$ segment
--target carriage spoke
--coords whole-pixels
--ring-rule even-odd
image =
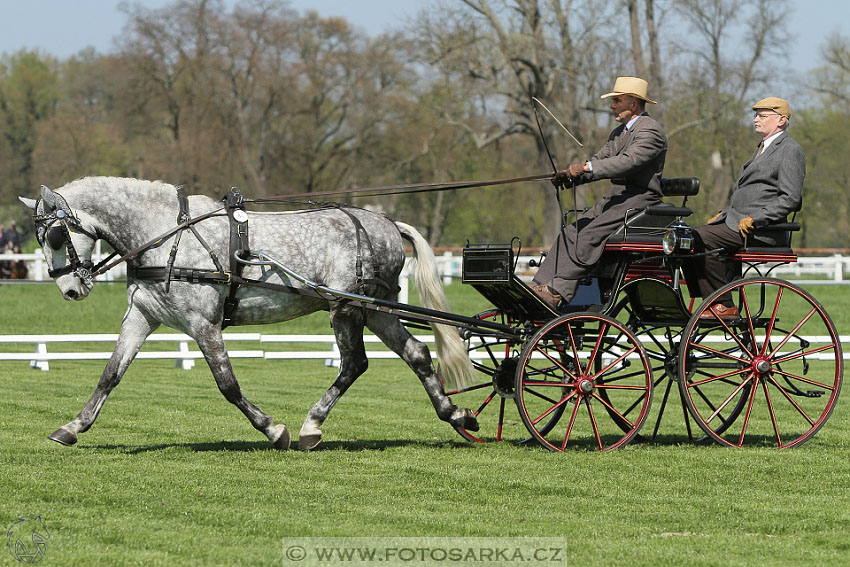
[[[715,376],[711,376],[710,378],[698,381],[689,382],[687,387],[695,387],[719,380],[728,383],[736,384],[724,379],[747,372],[751,370],[748,368],[742,368],[723,374]]]
[[[536,425],[538,422],[566,403],[571,399],[576,396],[576,392],[574,391],[555,403],[549,408],[536,418],[530,421]]]
[[[754,353],[758,353],[760,351],[756,339],[751,312],[749,306],[746,293],[744,288],[741,288],[740,295],[745,314],[745,319],[747,322],[747,326],[749,333],[750,340],[752,341],[752,349]]]
[[[832,391],[836,390],[834,387],[827,384],[810,379],[788,372],[784,371],[779,368],[774,368],[773,371],[774,372],[793,379],[797,380]]]
[[[569,422],[560,448],[562,451],[565,450],[573,428],[576,420],[577,416],[578,409],[580,404],[576,403],[573,408]]]
[[[782,363],[791,360],[825,351],[834,348],[835,344],[828,344],[821,347],[816,348],[806,351],[801,351],[790,354],[783,357],[774,359],[773,362],[776,364]]]
[[[635,425],[630,421],[626,417],[610,404],[603,399],[598,395],[594,393],[593,398],[596,399],[612,412],[623,421],[631,426]],[[589,407],[589,401],[588,404]]]
[[[629,355],[637,350],[636,346],[630,349],[625,353],[618,357],[610,363],[604,368],[600,371],[591,377],[596,378],[603,374]]]
[[[771,338],[777,317],[778,310],[783,291],[784,288],[780,287],[777,292],[776,300],[773,309],[766,331],[764,344],[760,354],[764,356],[771,342]]]
[[[697,343],[688,341],[688,345],[703,351],[707,353],[714,354],[721,357],[737,361],[743,363],[747,363],[748,360],[738,357],[732,355],[732,354],[722,351]]]
[[[753,374],[753,382],[749,396],[748,405],[746,410],[738,444],[739,447],[743,445],[744,440],[749,422],[753,405],[758,387],[758,376]]]
[[[710,416],[706,419],[706,423],[710,423],[719,413],[747,384],[751,382],[752,377],[752,373],[748,377],[737,386],[730,395],[725,398],[724,400]]]
[[[817,311],[816,308],[812,308],[809,312],[780,342],[771,352],[767,357],[771,358],[775,357],[777,352],[782,348],[791,337],[796,335],[797,331],[811,318],[813,314]]]
[[[775,414],[773,404],[770,395],[767,380],[762,380],[761,385],[764,393],[768,408],[769,414],[774,432],[777,444],[781,449],[782,443],[777,420]]]
[[[481,413],[491,402],[497,394],[495,390],[486,397],[484,402],[477,408],[474,413],[477,418]]]
[[[815,420],[809,417],[805,411],[772,376],[769,379],[770,381],[794,407],[807,422],[811,425],[815,425]]]
[[[587,398],[585,398],[585,403],[587,407],[592,428],[597,445],[597,446],[600,451],[604,450],[602,442],[596,420],[593,411],[592,407]]]

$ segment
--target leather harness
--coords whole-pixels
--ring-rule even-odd
[[[245,263],[239,261],[238,256],[250,253],[248,223],[248,216],[245,210],[245,200],[235,186],[223,200],[230,227],[228,270],[223,266],[217,254],[196,229],[189,216],[188,198],[182,185],[177,188],[179,209],[176,221],[178,226],[166,266],[139,266],[128,263],[128,275],[138,280],[165,282],[167,293],[172,281],[199,283],[204,282],[229,285],[229,293],[224,303],[222,328],[232,325],[239,301],[236,297],[240,284],[294,293],[322,299],[333,299],[308,288],[300,288],[241,277]],[[175,267],[174,263],[183,232],[189,229],[210,256],[216,270]],[[359,219],[342,205],[334,203],[325,206],[334,206],[350,218],[355,227],[356,249],[355,274],[357,287],[362,293],[367,285],[376,285],[391,289],[390,285],[378,277],[364,277],[361,250],[364,238],[370,255],[374,253],[367,233]]]

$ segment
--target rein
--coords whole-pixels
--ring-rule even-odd
[[[548,179],[553,179],[553,173],[528,176],[478,181],[464,181],[441,183],[402,184],[342,190],[283,195],[256,199],[241,198],[241,202],[258,204],[295,201],[323,196],[344,195],[361,197],[452,190],[491,186]],[[221,215],[228,207],[226,205],[202,215],[189,219],[186,215],[179,215],[180,222],[174,227],[115,259],[119,252],[114,252],[96,265],[90,262],[80,261],[67,234],[66,237],[71,265],[59,269],[50,274],[53,278],[70,272],[76,272],[88,280],[105,273],[117,265],[138,255],[173,235],[179,233],[208,218]],[[37,223],[62,221],[62,231],[68,233],[68,222],[74,223],[74,229],[96,239],[96,237],[83,229],[72,215],[68,218],[58,212],[35,219]]]
[[[326,196],[343,195],[348,195],[356,197],[363,197],[441,191],[483,187],[548,179],[554,179],[554,173],[542,174],[513,178],[477,181],[464,181],[440,183],[434,183],[404,184],[330,191],[313,192],[297,194],[284,195],[255,199],[245,199],[245,201],[258,204],[280,202]]]

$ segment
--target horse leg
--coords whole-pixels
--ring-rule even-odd
[[[266,414],[245,398],[235,377],[221,332],[220,327],[211,326],[200,332],[196,332],[194,337],[212,372],[219,389],[226,399],[239,408],[252,424],[254,428],[264,433],[276,449],[283,450],[289,449],[291,439],[291,435],[285,425],[276,423]]]
[[[322,436],[321,426],[336,403],[356,379],[366,371],[368,364],[363,338],[364,319],[361,310],[348,310],[341,308],[332,310],[331,320],[340,354],[341,361],[338,375],[334,383],[308,413],[299,433],[299,450],[310,450],[320,443]]]
[[[160,324],[148,318],[139,310],[131,305],[125,315],[115,348],[101,376],[95,391],[88,402],[74,420],[49,435],[48,438],[69,447],[78,441],[78,434],[86,431],[92,426],[111,391],[117,386],[128,367],[139,351],[146,339]]]
[[[479,427],[475,415],[471,410],[464,408],[458,408],[445,393],[440,379],[435,370],[428,347],[413,337],[395,316],[380,312],[370,312],[367,321],[367,325],[382,341],[386,345],[403,359],[419,378],[425,389],[440,419],[458,427],[473,431],[477,431]]]

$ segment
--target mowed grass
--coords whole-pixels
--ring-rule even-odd
[[[325,440],[313,453],[277,452],[220,393],[202,361],[191,371],[176,370],[170,361],[135,361],[94,425],[72,449],[47,440],[46,435],[74,417],[92,393],[104,363],[52,361],[50,373],[32,370],[27,363],[2,362],[0,428],[0,518],[8,528],[18,516],[41,516],[50,533],[44,565],[281,565],[283,538],[314,536],[533,536],[567,540],[568,565],[845,565],[850,554],[850,414],[843,400],[815,439],[796,449],[781,451],[760,447],[737,450],[685,442],[685,435],[668,435],[658,444],[633,444],[620,451],[551,453],[532,446],[468,444],[436,417],[415,375],[399,361],[375,361],[335,408],[324,427]],[[117,332],[125,306],[121,286],[98,284],[92,298],[74,304],[62,301],[55,286],[0,286],[0,333]],[[333,380],[335,372],[318,361],[232,361],[246,396],[296,433],[306,413]],[[840,332],[846,333],[846,290],[824,286],[810,289],[832,315]],[[279,333],[328,332],[326,313],[256,330]],[[447,288],[455,311],[470,315],[488,307],[471,289],[454,284]]]

